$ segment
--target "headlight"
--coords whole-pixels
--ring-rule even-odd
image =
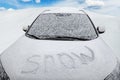
[[[110,74],[103,80],[120,80],[120,62],[118,60],[117,62],[117,66],[116,67],[111,74]]]
[[[2,65],[1,60],[0,61],[0,80],[11,80],[9,78]]]

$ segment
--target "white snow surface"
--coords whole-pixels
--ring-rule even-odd
[[[52,9],[54,8],[29,8],[31,9],[26,9],[10,11],[1,11],[0,14],[0,53],[1,53],[7,48],[11,45],[18,39],[19,39],[20,36],[24,35],[24,31],[23,33],[22,28],[23,26],[27,26],[30,25],[37,16],[43,11],[47,9],[47,10]],[[91,12],[87,11],[86,11],[88,15],[89,15],[96,27],[99,26],[104,26],[106,28],[106,32],[102,34],[99,35],[103,38],[103,39],[111,48],[114,52],[117,57],[120,57],[120,18],[119,18],[112,16],[104,15]]]

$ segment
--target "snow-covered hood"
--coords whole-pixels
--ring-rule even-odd
[[[116,65],[116,58],[114,57],[112,52],[109,47],[105,44],[103,40],[99,37],[96,39],[89,41],[69,41],[49,40],[36,40],[25,37],[27,36],[22,36],[20,39],[15,42],[15,43],[2,53],[1,60],[4,68],[11,80],[103,80],[108,74],[112,72]]]

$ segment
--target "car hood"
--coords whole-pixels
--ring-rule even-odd
[[[50,40],[39,40],[31,39],[25,36],[22,36],[22,37],[15,42],[15,43],[2,53],[1,58],[2,63],[5,70],[9,76],[11,80],[103,80],[108,74],[112,72],[116,65],[116,58],[113,54],[110,48],[105,44],[103,40],[99,37],[96,39],[88,41],[70,41]]]

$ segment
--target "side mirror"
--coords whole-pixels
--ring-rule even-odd
[[[100,34],[104,33],[105,31],[105,27],[99,27],[98,25],[97,30],[99,33]]]
[[[30,26],[24,26],[23,29],[24,32],[27,32],[29,27]]]

